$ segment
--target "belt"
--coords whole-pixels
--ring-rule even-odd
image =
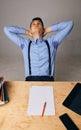
[[[54,77],[52,76],[30,76],[26,77],[25,81],[54,81]]]

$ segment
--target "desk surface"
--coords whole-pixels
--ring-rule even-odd
[[[73,88],[76,83],[76,82],[42,82],[29,82],[18,81],[14,82],[7,82],[8,88],[8,93],[10,101],[6,105],[2,106],[0,106],[0,130],[60,130],[66,130],[66,129],[59,119],[59,116],[65,113],[69,113],[68,114],[80,129],[81,129],[81,116],[73,112],[67,108],[62,105],[62,103],[67,96]],[[45,117],[37,116],[28,116],[26,115],[28,104],[29,94],[29,90],[32,85],[36,85],[41,86],[39,85],[45,86],[43,85],[49,86],[53,86],[54,88],[55,102],[55,106],[56,112],[55,116],[43,116]]]

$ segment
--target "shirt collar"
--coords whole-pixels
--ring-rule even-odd
[[[35,38],[32,40],[36,43],[40,42],[40,44],[43,40],[43,38],[38,38],[40,39]]]

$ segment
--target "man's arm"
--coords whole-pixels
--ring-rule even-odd
[[[20,35],[26,35],[26,30],[23,28],[18,27],[14,26],[10,26],[12,27],[4,27],[4,31],[8,38],[19,46],[22,45],[20,44],[26,42],[24,41],[28,39],[26,37],[26,39],[22,36]]]
[[[44,35],[46,35],[48,33],[52,32],[56,32],[57,30],[57,33],[51,37],[53,41],[57,41],[58,43],[58,44],[62,42],[67,35],[69,34],[72,29],[74,24],[73,25],[73,21],[69,21],[67,22],[61,22],[57,24],[53,25],[52,26],[45,29]]]

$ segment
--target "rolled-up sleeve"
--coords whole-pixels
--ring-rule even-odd
[[[53,32],[57,31],[55,35],[52,35],[51,39],[53,40],[51,41],[54,41],[58,43],[58,45],[67,37],[65,36],[69,36],[68,35],[71,31],[74,25],[73,21],[69,21],[65,22],[61,22],[57,24],[51,26],[51,31]]]
[[[25,31],[27,31],[23,28],[18,27],[14,26],[6,26],[8,27],[4,27],[4,32],[11,41],[12,41],[19,46],[21,46],[22,42],[23,44],[25,39],[22,35],[25,35]]]

